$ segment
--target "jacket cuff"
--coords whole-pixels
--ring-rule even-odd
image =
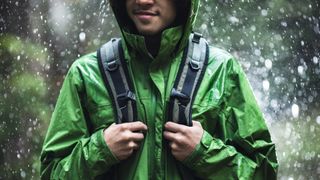
[[[110,167],[115,164],[119,162],[119,161],[116,157],[112,152],[106,143],[103,134],[103,129],[101,129],[94,133],[91,138],[96,147],[98,152],[100,155],[102,161],[109,167]]]
[[[182,163],[191,169],[195,169],[194,168],[200,161],[204,156],[206,152],[210,146],[213,140],[213,138],[208,132],[204,130],[204,132],[201,139],[200,143],[197,145],[195,149]]]

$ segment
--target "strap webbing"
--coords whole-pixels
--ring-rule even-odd
[[[207,42],[201,35],[197,33],[190,34],[188,45],[184,52],[175,83],[172,90],[167,112],[168,112],[168,119],[177,123],[184,124],[188,126],[192,126],[192,104],[205,72],[208,61],[209,49]],[[137,119],[137,113],[136,100],[133,85],[129,75],[127,65],[124,58],[120,39],[112,39],[98,50],[98,61],[100,70],[106,87],[113,104],[115,115],[116,113],[115,122],[118,123],[131,122]]]
[[[185,50],[176,80],[173,87],[168,108],[168,120],[173,121],[180,124],[184,124],[188,126],[192,126],[192,104],[203,77],[208,62],[209,50],[208,44],[201,34],[192,33],[189,38],[188,46]]]
[[[111,39],[108,43],[104,44],[98,51],[98,60],[100,71],[102,75],[105,85],[108,91],[110,97],[115,108],[113,108],[116,115],[115,122],[118,123],[131,122],[137,120],[137,110],[136,106],[134,89],[128,72],[127,65],[124,58],[120,39]]]

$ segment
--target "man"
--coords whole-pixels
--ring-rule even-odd
[[[274,145],[271,141],[270,136],[249,84],[238,62],[230,54],[211,46],[209,52],[209,63],[192,107],[193,126],[187,126],[171,122],[166,118],[166,110],[172,88],[187,41],[192,29],[199,6],[199,0],[186,1],[162,0],[129,0],[115,1],[111,0],[110,3],[122,32],[122,45],[130,76],[132,77],[135,88],[138,113],[138,118],[135,122],[119,124],[115,124],[112,104],[104,85],[98,66],[96,53],[90,54],[74,62],[67,75],[60,93],[50,124],[41,155],[41,179],[174,179],[276,179],[277,163]]]

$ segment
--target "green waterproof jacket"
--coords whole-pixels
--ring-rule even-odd
[[[98,66],[96,53],[89,54],[75,61],[71,67],[64,81],[46,136],[41,154],[41,179],[118,179],[122,180],[141,179],[166,179],[170,180],[191,179],[276,179],[277,167],[275,148],[248,81],[239,63],[229,53],[214,47],[210,47],[209,54],[209,63],[192,107],[192,118],[202,123],[204,131],[201,141],[191,155],[181,162],[174,159],[169,148],[164,141],[163,134],[167,105],[172,87],[177,73],[182,56],[182,52],[185,47],[195,19],[199,4],[199,0],[192,0],[189,12],[189,17],[183,26],[176,26],[165,30],[162,34],[161,45],[158,55],[153,58],[147,51],[143,37],[135,34],[126,21],[128,21],[118,5],[112,4],[115,15],[120,26],[124,41],[123,46],[126,61],[135,87],[138,112],[138,119],[148,126],[148,130],[139,149],[126,160],[120,161],[112,154],[103,137],[103,130],[113,123],[115,117],[111,100],[104,85]]]

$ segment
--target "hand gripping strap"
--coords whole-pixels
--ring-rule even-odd
[[[168,108],[168,120],[173,121],[177,123],[182,124],[189,126],[192,126],[192,104],[205,72],[208,61],[209,52],[209,48],[207,43],[205,39],[201,35],[197,33],[192,33],[189,38],[188,46],[185,50],[176,80],[173,88],[171,93],[170,102]]]
[[[121,44],[121,39],[112,39],[103,46],[97,51],[99,68],[103,78],[105,85],[113,104],[115,115],[116,113],[115,121],[117,124],[127,122],[131,122],[137,119],[137,111],[135,99],[135,95],[131,79],[128,72],[127,65],[124,59],[123,52]]]

